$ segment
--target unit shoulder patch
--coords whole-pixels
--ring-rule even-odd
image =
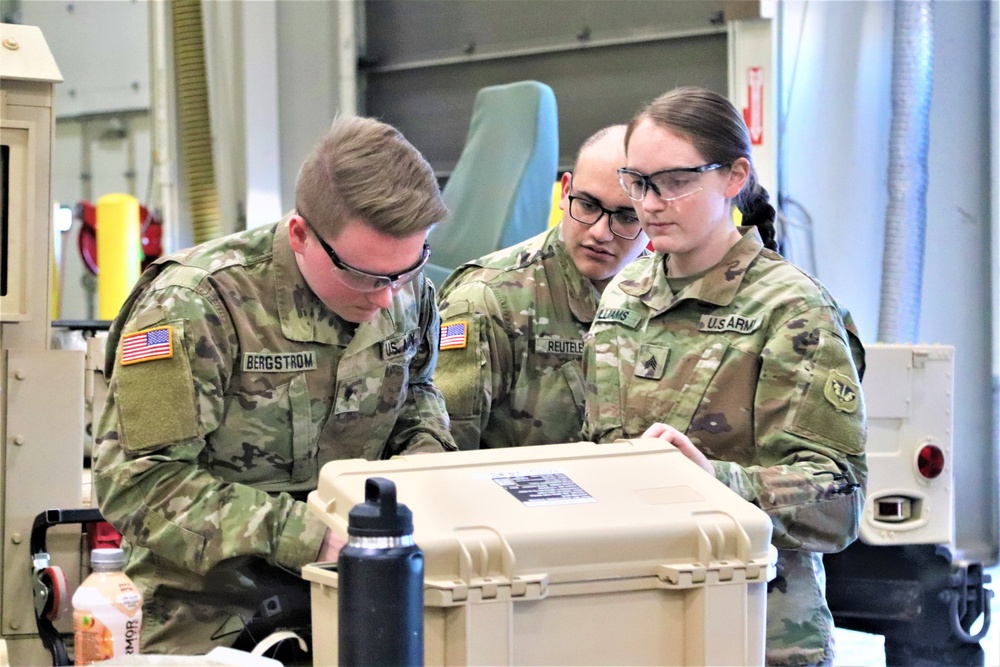
[[[440,333],[440,341],[439,350],[459,349],[463,349],[467,347],[468,329],[468,321],[454,321],[442,323]]]
[[[842,412],[853,413],[858,410],[860,402],[860,393],[857,384],[847,376],[836,371],[830,371],[824,387],[824,396],[828,402],[832,404],[835,409]]]
[[[173,338],[173,326],[166,325],[123,335],[121,341],[121,353],[120,362],[122,366],[159,359],[169,358],[173,356],[172,342]]]

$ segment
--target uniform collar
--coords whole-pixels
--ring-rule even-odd
[[[562,236],[562,227],[565,222],[561,222],[548,232],[545,241],[546,248],[551,248],[554,254],[566,286],[570,309],[577,320],[581,322],[592,322],[595,316],[600,294],[591,281],[580,273],[569,254]]]
[[[356,329],[339,318],[316,297],[300,272],[288,236],[289,213],[276,225],[273,242],[273,264],[277,306],[282,332],[289,340],[334,345],[345,347],[354,342],[353,348],[364,347],[389,337],[395,330],[389,311],[382,310],[371,321],[359,324]]]
[[[657,253],[647,269],[636,280],[624,280],[619,284],[622,291],[641,300],[649,308],[656,313],[664,312],[682,300],[692,299],[720,306],[729,305],[738,291],[748,267],[761,252],[763,245],[758,230],[754,227],[740,227],[741,239],[731,247],[721,261],[683,287],[675,294],[668,283],[664,268],[664,254]]]

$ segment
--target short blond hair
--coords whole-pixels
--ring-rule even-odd
[[[303,163],[298,174],[295,192],[297,211],[320,232],[335,238],[349,221],[359,218],[379,232],[400,238],[425,230],[444,219],[447,213],[433,170],[416,148],[409,143],[397,129],[376,119],[354,116],[337,116],[326,134]]]

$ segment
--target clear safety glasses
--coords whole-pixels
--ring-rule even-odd
[[[431,253],[430,247],[425,243],[423,247],[421,258],[412,266],[397,274],[377,274],[361,270],[351,266],[339,258],[333,249],[319,234],[311,224],[303,216],[303,220],[312,232],[330,259],[337,270],[333,274],[345,285],[355,290],[363,292],[374,292],[382,290],[388,287],[395,290],[416,278],[427,263]]]
[[[650,189],[661,200],[667,202],[673,201],[693,195],[702,189],[697,185],[703,173],[719,169],[725,165],[718,163],[712,163],[694,167],[684,167],[662,170],[647,175],[624,167],[618,169],[619,179],[622,187],[629,198],[635,201],[642,201]]]

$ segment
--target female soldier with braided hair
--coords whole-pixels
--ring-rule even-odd
[[[832,618],[825,600],[822,553],[840,550],[855,539],[864,498],[866,419],[860,383],[864,354],[852,323],[822,285],[775,253],[774,212],[755,176],[747,129],[740,114],[726,98],[701,88],[678,88],[660,96],[630,122],[626,136],[626,166],[619,170],[622,186],[635,203],[639,220],[657,253],[628,265],[605,290],[585,347],[587,438],[598,442],[643,435],[665,439],[739,495],[768,512],[774,525],[772,541],[779,551],[777,578],[769,584],[766,653],[768,664],[820,664],[833,661]],[[733,205],[743,212],[742,228],[732,224]]]

